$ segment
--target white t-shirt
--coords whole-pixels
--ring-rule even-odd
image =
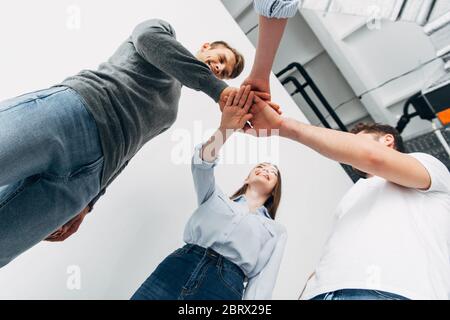
[[[400,295],[410,299],[450,299],[450,173],[440,161],[430,155],[419,153],[409,154],[419,160],[429,172],[432,182],[431,188],[425,192],[400,186],[379,177],[374,177],[357,182],[345,196],[335,212],[335,223],[330,237],[325,247],[315,275],[309,282],[302,299],[310,299],[321,294],[343,289],[363,289],[384,291]]]

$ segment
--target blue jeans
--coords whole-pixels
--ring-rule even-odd
[[[56,87],[31,93],[9,100],[0,102],[0,267],[4,266],[16,257],[42,240],[69,221],[86,207],[89,202],[99,193],[103,163],[103,156],[95,122],[86,109],[79,95],[74,91],[66,87]]]
[[[177,250],[166,258],[142,285],[133,296],[131,300],[242,300],[244,288],[245,275],[239,267],[211,249],[207,249],[194,245],[187,245]]]
[[[402,296],[391,293],[376,290],[356,289],[344,289],[336,291],[327,293],[317,296],[310,300],[410,300]]]

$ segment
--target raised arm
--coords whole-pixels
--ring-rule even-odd
[[[194,56],[182,45],[176,39],[176,35],[172,26],[163,20],[153,19],[144,22],[138,25],[134,30],[132,34],[132,41],[138,53],[142,57],[148,62],[164,72],[170,75],[189,88],[206,93],[215,101],[218,102],[221,94],[228,85],[213,74],[209,67]]]
[[[311,148],[326,157],[336,161],[350,165],[368,174],[381,177],[392,182],[406,187],[420,189],[428,189],[431,184],[431,178],[426,168],[415,158],[407,154],[401,153],[378,142],[370,140],[354,134],[308,125],[290,118],[284,118],[280,116],[262,100],[256,97],[256,102],[252,109],[254,116],[252,122],[256,133],[261,129],[278,129],[280,136],[296,141]],[[249,134],[254,130],[248,130]]]
[[[256,12],[260,15],[259,20],[259,35],[257,48],[253,67],[250,76],[245,80],[244,84],[252,85],[252,89],[270,93],[270,75],[275,57],[281,41],[288,19],[296,14],[298,6],[298,0],[254,0]]]
[[[326,157],[336,161],[350,165],[368,174],[381,177],[387,180],[405,187],[426,190],[431,186],[431,178],[426,168],[415,158],[407,154],[401,153],[378,142],[370,140],[354,134],[307,125],[293,119],[285,118],[280,129],[280,135],[301,143],[313,149]]]
[[[192,172],[199,206],[209,199],[216,189],[214,173],[213,169],[217,164],[220,151],[223,146],[233,133],[238,130],[243,128],[252,117],[249,111],[254,99],[254,93],[250,91],[250,86],[243,86],[237,93],[233,92],[229,95],[223,110],[221,123],[218,129],[206,143],[196,148],[192,162]]]

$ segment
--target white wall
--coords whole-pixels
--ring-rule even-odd
[[[200,121],[204,129],[212,129],[219,124],[219,113],[216,105],[203,94],[183,89],[178,120],[171,130],[146,145],[111,187],[76,235],[61,244],[42,243],[27,252],[0,271],[0,299],[128,299],[165,256],[181,245],[184,225],[195,207],[195,197],[188,164],[175,164],[170,156],[178,142],[172,139],[179,130],[194,132],[194,121]],[[128,36],[135,25],[147,18],[158,17],[170,21],[177,31],[178,39],[193,51],[205,41],[224,39],[240,49],[247,58],[248,64],[243,77],[231,83],[238,86],[249,71],[254,52],[254,48],[219,1],[206,0],[186,1],[178,0],[126,1],[50,0],[30,1],[3,1],[0,5],[0,100],[55,84],[84,68],[93,68],[111,55],[117,46]],[[278,219],[288,228],[289,240],[274,297],[278,299],[296,299],[308,275],[314,268],[329,230],[331,211],[352,183],[338,165],[297,144],[282,140],[280,144],[279,158],[284,180],[284,193]],[[217,169],[217,182],[228,192],[233,192],[242,182],[253,164],[248,163],[238,165],[224,164]],[[275,78],[273,78],[273,98],[282,105],[286,115],[306,120]],[[81,29],[75,30],[66,27],[68,16],[67,7],[75,2],[81,10]],[[71,290],[67,288],[68,272],[69,266],[79,266],[81,273],[81,290]],[[250,138],[238,136],[235,138],[246,143]],[[193,137],[196,143],[201,142],[202,137]]]
[[[373,24],[368,23],[368,18],[337,14],[323,14],[309,10],[303,10],[302,15],[305,19],[357,95],[365,93],[361,100],[368,112],[376,122],[388,123],[395,126],[403,112],[403,106],[407,99],[424,88],[425,84],[437,70],[442,69],[442,61],[436,61],[425,66],[420,66],[436,56],[435,50],[430,39],[424,32],[421,26],[414,23],[387,21],[383,20]],[[402,136],[407,139],[420,133],[431,130],[430,122],[416,118],[411,121]],[[381,87],[375,91],[371,89]]]

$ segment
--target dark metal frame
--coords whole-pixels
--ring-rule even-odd
[[[293,96],[299,92],[324,126],[330,129],[332,129],[328,121],[308,94],[305,88],[310,87],[316,96],[342,131],[347,132],[349,131],[319,89],[306,70],[300,63],[295,62],[290,64],[275,75],[279,78],[294,68],[297,69],[306,82],[302,84],[298,79],[293,76],[288,76],[280,82],[284,85],[291,83],[295,86],[296,90],[290,95]],[[354,182],[358,181],[360,177],[357,174],[350,166],[344,164],[340,164]]]
[[[331,126],[312,99],[310,97],[306,91],[307,86],[311,88],[311,89],[341,130],[345,132],[349,132],[347,128],[323,95],[304,67],[299,63],[295,62],[290,64],[285,68],[276,74],[278,78],[282,77],[286,73],[295,68],[301,74],[305,81],[302,85],[299,80],[292,76],[289,76],[282,80],[282,84],[285,85],[291,83],[295,86],[296,90],[290,95],[293,96],[299,92],[319,119],[324,126],[331,129]]]
[[[421,92],[418,92],[409,98],[405,103],[403,110],[403,114],[397,124],[396,128],[399,133],[402,133],[412,118],[417,117],[417,116],[425,120],[429,120],[430,121],[437,117],[434,112],[430,109]],[[415,110],[414,112],[410,113],[410,107],[413,106]]]

